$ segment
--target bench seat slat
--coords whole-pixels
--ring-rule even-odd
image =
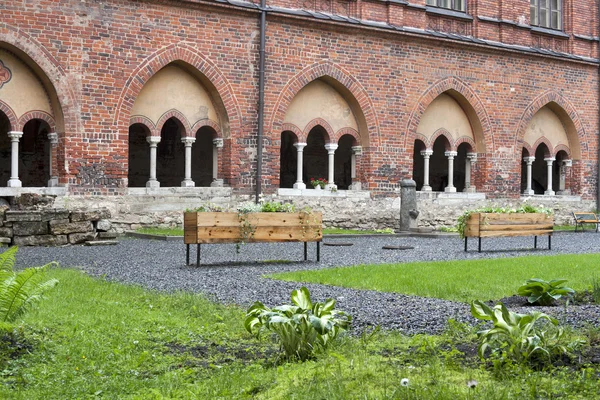
[[[546,230],[538,230],[516,231],[484,231],[480,232],[480,237],[495,237],[518,236],[535,236],[552,235],[553,231],[551,228]]]
[[[479,230],[483,232],[488,231],[522,231],[545,230],[552,230],[554,224],[548,223],[550,224],[530,224],[516,225],[512,224],[500,225],[481,225]]]

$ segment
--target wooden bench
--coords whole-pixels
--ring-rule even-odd
[[[322,239],[322,213],[318,212],[307,213],[303,212],[289,213],[265,213],[261,212],[244,214],[239,214],[235,212],[184,212],[184,242],[186,246],[186,264],[190,266],[190,244],[197,244],[196,265],[200,267],[201,253],[201,244],[222,243],[232,243],[281,242],[304,242],[304,260],[307,261],[307,242],[317,242],[316,257],[320,262],[320,243]]]
[[[590,212],[573,212],[573,216],[575,220],[575,231],[577,231],[578,227],[581,227],[581,230],[584,231],[584,224],[596,224],[596,232],[598,232],[598,226],[599,222],[597,214]]]
[[[464,236],[465,242],[464,251],[467,251],[468,237],[477,237],[479,241],[478,251],[481,252],[481,237],[491,237],[534,236],[534,248],[537,248],[537,236],[548,235],[548,249],[551,250],[551,238],[553,231],[553,216],[542,213],[472,213],[468,219],[464,231]]]

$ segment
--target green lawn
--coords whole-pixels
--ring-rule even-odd
[[[600,277],[600,254],[578,254],[580,255],[536,256],[526,257],[444,262],[426,262],[380,265],[365,265],[327,269],[316,271],[301,271],[269,275],[273,278],[290,281],[307,282],[391,292],[469,302],[475,299],[494,300],[516,294],[517,288],[530,278],[540,278],[545,280],[568,279],[567,285],[577,291],[591,288],[594,277]]]
[[[214,304],[199,296],[184,293],[164,294],[88,277],[78,271],[55,269],[50,274],[61,282],[37,308],[18,321],[14,333],[0,337],[0,349],[10,349],[0,353],[0,399],[76,399],[95,398],[118,399],[387,399],[524,399],[557,398],[568,392],[568,399],[589,399],[597,394],[597,367],[581,370],[554,368],[547,372],[511,368],[495,371],[458,349],[459,343],[473,349],[475,338],[474,329],[453,323],[445,335],[406,337],[396,333],[377,333],[354,338],[346,335],[327,353],[305,363],[284,362],[278,356],[278,348],[268,335],[259,340],[245,332],[242,325],[244,310]],[[475,389],[466,387],[469,380],[478,381]],[[408,388],[399,384],[403,378],[409,379]]]

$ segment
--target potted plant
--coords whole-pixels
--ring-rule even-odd
[[[316,190],[320,190],[325,188],[325,187],[328,183],[327,179],[323,178],[319,178],[315,179],[316,178],[311,178],[310,181],[311,184]]]

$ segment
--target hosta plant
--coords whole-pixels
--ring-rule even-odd
[[[28,268],[17,273],[13,269],[17,248],[16,246],[8,249],[0,254],[0,323],[5,324],[12,322],[21,316],[40,300],[42,299],[45,292],[56,285],[59,282],[55,279],[46,280],[45,273],[48,268],[55,263],[51,263],[41,267]]]
[[[553,303],[564,295],[571,297],[575,294],[575,290],[561,285],[568,281],[563,279],[559,280],[546,281],[541,279],[534,278],[526,281],[518,290],[518,294],[521,296],[527,296],[528,302],[542,306],[548,306],[553,304]]]
[[[248,310],[245,321],[245,327],[250,333],[259,335],[262,331],[270,331],[275,333],[286,355],[290,359],[306,360],[313,356],[314,352],[318,350],[325,350],[331,341],[337,337],[340,331],[348,329],[351,322],[351,316],[341,311],[334,310],[335,300],[327,299],[324,303],[312,302],[307,288],[303,287],[299,290],[294,290],[291,295],[292,305],[282,305],[270,309],[257,300]]]
[[[471,314],[478,319],[493,322],[493,328],[478,332],[480,342],[479,349],[479,356],[483,359],[488,349],[492,358],[498,358],[504,361],[512,361],[518,363],[524,363],[530,361],[550,361],[553,356],[570,353],[577,346],[581,344],[578,340],[567,345],[563,329],[558,326],[558,321],[544,313],[535,311],[528,314],[521,314],[509,311],[501,302],[492,308],[477,299],[471,303]]]

